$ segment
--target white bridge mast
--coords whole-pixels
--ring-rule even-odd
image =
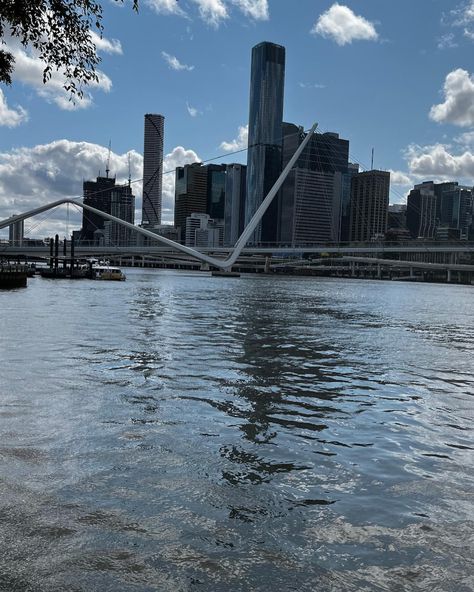
[[[63,204],[72,204],[101,216],[105,219],[115,222],[121,225],[171,248],[186,254],[198,260],[224,270],[229,270],[237,260],[246,244],[276,195],[291,170],[297,161],[316,129],[318,123],[315,123],[282,172],[272,188],[265,198],[244,230],[226,259],[220,259],[206,255],[190,247],[186,246],[125,221],[72,198],[64,198],[2,221],[0,221],[0,229],[26,219]]]

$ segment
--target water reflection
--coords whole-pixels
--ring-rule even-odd
[[[60,284],[53,296],[40,279],[8,306],[9,314],[1,317],[3,335],[0,352],[9,376],[0,375],[0,418],[2,473],[0,487],[0,590],[72,590],[169,591],[286,590],[321,591],[469,589],[472,560],[466,542],[473,522],[471,502],[473,458],[470,437],[474,380],[469,370],[473,345],[471,295],[448,285],[446,293],[423,285],[402,287],[388,283],[322,281],[253,277],[234,282],[198,275],[132,272],[124,286],[69,292]],[[27,309],[54,300],[55,319],[63,330],[52,335],[44,329],[49,309],[33,314],[28,338],[18,347],[17,329]],[[449,316],[444,314],[446,300],[453,302]]]

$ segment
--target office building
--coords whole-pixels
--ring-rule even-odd
[[[212,165],[206,165],[208,176],[207,212],[212,219],[224,220],[225,204],[226,174],[227,165]]]
[[[461,186],[456,182],[448,182],[446,183],[434,184],[434,188],[437,199],[437,223],[435,236],[439,240],[445,240],[449,239],[460,240],[468,240],[470,230],[472,223],[472,216],[473,212],[472,207],[473,193],[471,188]]]
[[[249,116],[247,176],[247,190],[245,212],[245,226],[246,226],[280,175],[282,160],[282,130],[285,66],[285,47],[268,42],[264,42],[255,46],[252,50]],[[274,243],[277,239],[277,227],[278,205],[275,199],[270,206],[249,243]]]
[[[435,235],[436,226],[437,204],[437,196],[435,190],[435,185],[431,180],[417,185],[410,192],[407,198],[407,226],[412,238],[433,239]]]
[[[244,228],[245,208],[246,182],[246,176],[247,166],[239,164],[229,164],[226,168],[225,202],[224,215],[224,242],[225,246],[233,246],[240,236]]]
[[[83,203],[109,214],[111,213],[111,192],[116,187],[114,178],[98,176],[95,181],[83,181]],[[104,230],[105,219],[99,215],[83,209],[83,219],[80,240],[83,241],[94,242],[96,230],[100,232]]]
[[[184,244],[186,240],[186,219],[193,214],[206,214],[214,220],[224,220],[226,173],[226,165],[203,165],[199,162],[176,168],[174,225],[178,231],[180,241]]]
[[[144,148],[143,171],[142,225],[143,227],[161,225],[162,198],[163,151],[164,133],[164,116],[157,114],[146,114],[144,118]]]
[[[409,240],[411,236],[407,228],[407,208],[406,204],[390,204],[388,208],[388,216],[386,238],[387,241],[398,241]]]
[[[350,240],[357,242],[364,242],[384,239],[387,230],[390,178],[390,173],[386,171],[376,170],[365,171],[352,176],[351,189]]]
[[[351,238],[350,218],[351,212],[351,195],[352,177],[358,173],[359,173],[359,165],[354,163],[348,163],[347,173],[342,173],[342,185],[340,211],[340,242],[349,242]]]
[[[111,196],[110,213],[114,216],[134,225],[135,217],[135,196],[132,194],[131,185],[113,188],[110,195]],[[112,245],[119,246],[125,246],[130,245],[136,241],[136,232],[116,222],[108,221],[104,221],[104,241],[106,246]]]
[[[340,138],[336,133],[327,133],[323,134],[314,134],[282,186],[278,199],[278,243],[283,244],[298,244],[340,242],[341,207],[345,176],[348,174],[348,160],[349,142]],[[305,137],[304,128],[288,123],[283,123],[283,158],[282,167],[285,167]]]
[[[96,181],[84,181],[83,186],[83,200],[85,204],[107,213],[118,217],[133,224],[134,220],[134,206],[135,200],[130,185],[116,185],[115,178],[98,176]],[[96,244],[116,244],[123,241],[127,245],[134,233],[116,224],[106,220],[101,216],[84,209],[82,227],[80,234],[80,240]]]
[[[224,229],[222,221],[216,221],[210,218],[209,214],[200,214],[192,213],[186,220],[186,224],[185,245],[198,248],[206,248],[219,247],[223,246],[223,241]]]

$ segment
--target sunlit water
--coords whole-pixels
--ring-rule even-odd
[[[474,287],[348,280],[251,276],[233,279],[194,274],[129,270],[126,283],[31,279],[26,289],[0,292],[0,590],[10,592],[89,591],[328,591],[416,590],[465,592],[473,589],[473,507]]]

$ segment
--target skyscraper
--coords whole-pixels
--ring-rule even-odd
[[[262,42],[252,49],[249,120],[247,183],[247,190],[245,214],[245,226],[249,221],[281,173],[282,147],[282,129],[285,67],[285,47],[268,42]],[[256,230],[252,242],[275,242],[277,238],[277,227],[278,205],[274,199]]]
[[[387,230],[387,226],[390,180],[390,173],[386,171],[370,170],[352,175],[351,194],[351,208],[350,224],[352,241],[368,241],[383,238]]]
[[[134,198],[130,185],[116,185],[115,178],[103,177],[98,176],[96,181],[84,181],[83,186],[84,203],[104,212],[115,216],[130,223],[134,224]],[[98,243],[102,241],[106,244],[128,244],[132,236],[132,231],[124,228],[116,222],[107,221],[98,214],[83,210],[83,221],[79,239]]]
[[[162,195],[163,153],[164,125],[164,116],[157,114],[146,114],[144,124],[144,150],[143,173],[143,192],[142,215],[142,225],[147,226],[161,225]]]
[[[416,185],[411,191],[407,199],[407,226],[413,238],[436,238],[436,240],[467,240],[472,229],[473,203],[473,191],[468,187],[459,186],[458,182],[435,183],[430,180]]]
[[[222,220],[223,225],[225,200],[226,172],[226,165],[203,165],[199,162],[176,168],[174,224],[178,231],[181,242],[185,243],[186,225],[186,219],[193,214],[208,214],[213,220]]]
[[[435,184],[431,181],[427,181],[416,185],[410,192],[407,198],[407,227],[410,233],[413,238],[434,238],[436,226],[437,197],[435,191]]]
[[[324,134],[314,134],[283,184],[279,197],[278,239],[281,244],[297,244],[321,242],[338,242],[340,238],[341,200],[343,193],[343,178],[347,175],[349,142],[341,138],[335,133],[328,132]],[[288,123],[283,123],[283,168],[287,164],[305,137],[304,128]]]
[[[459,186],[458,182],[447,182],[445,183],[435,184],[434,188],[437,196],[437,226],[436,233],[438,240],[444,237],[458,239],[467,239],[472,221],[472,198],[473,194],[471,188]]]
[[[83,181],[83,203],[109,214],[111,213],[111,191],[116,188],[115,182],[115,178],[98,176],[96,181]],[[94,241],[94,232],[104,230],[105,219],[101,216],[97,214],[83,210],[83,219],[80,239],[87,241]]]
[[[247,168],[244,164],[227,164],[226,171],[225,204],[225,220],[224,241],[226,246],[233,246],[241,234],[244,227],[246,184],[246,172]]]

